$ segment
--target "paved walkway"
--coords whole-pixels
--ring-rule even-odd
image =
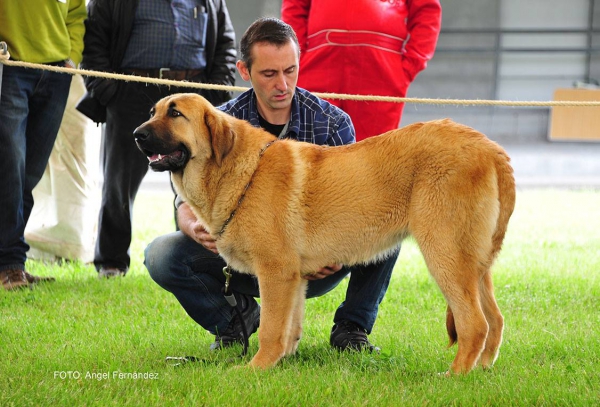
[[[545,143],[505,145],[504,146],[511,158],[518,187],[550,187],[573,188],[593,188],[600,189],[600,142],[574,143],[549,142]],[[142,189],[170,191],[168,173],[157,173],[150,171],[142,185]]]

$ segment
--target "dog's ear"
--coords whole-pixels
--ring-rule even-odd
[[[233,148],[235,137],[235,133],[229,121],[225,116],[211,107],[205,110],[205,122],[209,132],[209,138],[215,160],[218,166],[222,165],[223,160]]]

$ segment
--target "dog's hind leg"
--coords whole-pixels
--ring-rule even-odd
[[[506,233],[509,220],[515,205],[515,183],[512,169],[509,164],[509,158],[504,154],[498,155],[497,166],[499,211],[495,228],[492,239],[492,245],[487,266],[480,281],[480,286],[482,307],[488,321],[490,328],[484,351],[481,357],[481,363],[484,368],[490,367],[497,359],[499,350],[502,340],[504,325],[504,320],[496,302],[490,268],[501,249],[504,238]]]
[[[449,247],[446,240],[446,245],[419,244],[430,272],[445,297],[453,317],[458,343],[458,349],[457,354],[451,366],[451,372],[456,373],[466,373],[474,368],[485,346],[486,338],[488,334],[488,324],[480,303],[479,280],[479,271],[475,259],[456,246]]]
[[[480,305],[478,288],[478,284],[475,278],[475,279],[463,281],[458,285],[447,285],[441,282],[440,287],[452,311],[454,318],[457,336],[458,348],[457,353],[451,367],[452,373],[466,373],[473,369],[476,365],[484,348],[489,329],[487,321]],[[447,279],[453,277],[446,275]]]
[[[294,272],[282,265],[272,265],[268,268],[258,267],[257,274],[261,299],[261,314],[259,332],[259,350],[251,361],[250,366],[266,369],[273,366],[285,355],[289,348],[294,309],[297,304],[297,294],[303,284],[298,270]]]
[[[481,365],[485,368],[491,367],[496,360],[502,340],[504,324],[504,320],[496,301],[491,276],[489,269],[482,277],[480,281],[480,295],[482,308],[489,325],[489,330],[484,350],[480,358]]]

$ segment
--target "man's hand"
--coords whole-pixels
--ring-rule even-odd
[[[343,268],[343,264],[332,264],[322,268],[314,274],[310,275],[307,275],[303,276],[303,278],[310,281],[319,280],[334,274],[339,271]]]
[[[210,234],[206,230],[204,226],[198,220],[187,203],[183,202],[177,210],[177,217],[180,230],[186,235],[207,249],[216,254],[219,254],[216,246],[216,242]]]

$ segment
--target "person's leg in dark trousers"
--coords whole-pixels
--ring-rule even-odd
[[[0,102],[0,154],[2,158],[0,183],[3,193],[0,198],[0,271],[12,269],[24,270],[28,246],[24,239],[24,231],[33,206],[32,190],[42,177],[58,131],[68,96],[71,75],[19,67],[4,66]]]
[[[102,158],[104,181],[102,192],[102,200],[99,217],[98,236],[96,245],[94,262],[98,272],[102,268],[115,268],[126,273],[130,264],[130,254],[129,250],[132,236],[132,211],[135,198],[142,181],[148,170],[148,160],[137,148],[133,135],[134,129],[149,118],[149,110],[161,96],[161,89],[155,85],[121,82],[119,90],[107,107],[107,120],[103,130],[103,139]]]
[[[345,300],[339,307],[336,312],[334,319],[334,323],[345,321],[351,321],[364,329],[368,335],[370,334],[376,319],[379,305],[383,299],[389,285],[392,273],[399,254],[399,248],[386,259],[381,261],[363,266],[357,266],[351,267],[351,272]]]
[[[221,292],[226,281],[222,269],[227,265],[220,256],[213,253],[180,232],[176,232],[156,238],[145,250],[145,264],[153,280],[163,288],[174,295],[191,318],[204,328],[214,334],[220,330],[226,329],[232,317],[232,309]],[[236,294],[253,297],[259,297],[258,279],[251,275],[234,272],[231,282],[231,290]],[[307,298],[317,297],[323,295],[336,287],[349,271],[345,268],[337,273],[320,280],[308,282]]]

